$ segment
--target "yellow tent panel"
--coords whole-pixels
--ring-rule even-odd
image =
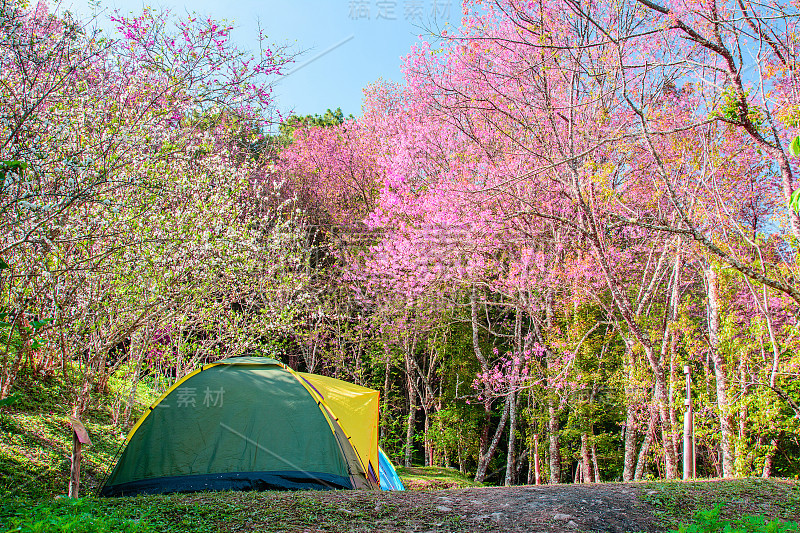
[[[372,471],[377,480],[379,475],[378,433],[379,409],[379,391],[363,387],[336,379],[314,374],[298,372],[297,374],[305,380],[331,409],[338,418],[339,424],[350,439],[351,443],[360,457],[366,472]]]

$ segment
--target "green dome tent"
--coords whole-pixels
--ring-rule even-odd
[[[213,490],[325,489],[379,489],[379,458],[377,437],[379,392],[325,376],[295,372],[276,360],[256,357],[236,357],[206,365],[181,379],[159,398],[140,419],[126,438],[125,447],[114,469],[100,490],[102,497]]]

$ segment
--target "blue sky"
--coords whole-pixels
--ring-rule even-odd
[[[193,11],[205,16],[233,21],[235,26],[234,39],[241,48],[254,48],[260,23],[271,43],[290,45],[295,51],[306,50],[289,70],[298,69],[275,86],[276,105],[284,112],[292,110],[300,114],[322,113],[327,109],[341,107],[345,114],[359,115],[361,111],[362,88],[380,78],[401,82],[401,57],[407,54],[413,44],[430,30],[458,24],[461,13],[460,0],[250,0],[161,0],[146,4],[139,0],[99,0],[99,7],[93,7],[94,0],[63,0],[60,9],[70,9],[83,17],[90,15],[93,9],[101,14],[101,18],[118,9],[124,12],[139,12],[145,4],[155,8],[166,8],[177,14]]]

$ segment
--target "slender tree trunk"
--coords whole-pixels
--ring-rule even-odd
[[[641,480],[644,473],[644,469],[646,465],[649,449],[655,437],[656,425],[658,418],[658,414],[656,409],[653,409],[649,420],[647,429],[644,440],[640,449],[634,473],[634,480]]]
[[[762,471],[762,477],[766,478],[773,476],[774,459],[778,446],[778,440],[775,438],[773,438],[770,443],[770,447],[768,452],[766,456]]]
[[[662,426],[662,441],[664,449],[666,479],[670,480],[678,478],[678,470],[677,451],[674,442],[673,436],[670,431],[671,423],[667,407],[668,403],[667,390],[663,368],[659,367],[653,368],[655,376],[655,388],[654,393],[656,406]],[[648,357],[648,359],[653,359],[652,353]],[[645,347],[646,352],[651,348]]]
[[[389,349],[387,345],[386,350],[386,356],[384,381],[381,414],[384,419],[380,422],[384,422],[389,413],[388,412],[388,404],[390,381],[390,364]],[[386,437],[386,423],[380,423],[380,441],[385,443]]]
[[[704,270],[708,286],[708,315],[710,354],[714,365],[714,373],[716,385],[717,406],[719,413],[721,430],[720,437],[721,464],[722,476],[726,478],[732,477],[734,473],[734,459],[732,451],[733,423],[728,404],[728,389],[725,357],[719,352],[719,310],[717,274],[711,264]]]
[[[500,439],[504,431],[509,412],[510,403],[507,398],[504,408],[502,416],[494,435],[494,438],[487,448],[485,453],[480,453],[477,470],[476,469],[475,481],[479,483],[483,482],[485,478],[488,465],[495,452]]]
[[[676,348],[678,335],[672,325],[677,322],[680,296],[680,288],[681,270],[683,262],[681,252],[677,251],[672,274],[668,309],[668,313],[665,317],[665,324],[661,352],[663,361],[668,355],[669,359],[669,396],[670,434],[673,440],[673,446],[676,451],[676,462],[682,443],[680,431],[682,424],[678,419],[674,392],[675,382],[682,382],[676,375]]]
[[[585,483],[592,483],[592,471],[588,440],[588,436],[586,432],[583,432],[581,436],[581,481]]]
[[[632,405],[627,405],[627,411],[625,431],[624,456],[624,460],[622,480],[625,482],[633,481],[636,464],[637,433],[635,429],[635,413]]]
[[[736,474],[739,476],[744,476],[748,474],[745,468],[745,454],[746,440],[745,442],[748,413],[746,402],[742,402],[741,406],[738,412],[739,417],[738,422],[738,434],[736,444],[735,456]],[[741,396],[746,398],[749,392],[749,387],[746,383],[745,376],[746,378],[745,358],[741,357],[739,363],[739,379],[741,384]]]
[[[623,477],[623,481],[633,481],[635,472],[637,444],[636,417],[635,407],[634,403],[633,374],[636,362],[632,347],[632,343],[623,337],[625,344],[625,350],[624,361],[627,367],[625,370],[627,380],[625,386],[626,417],[625,430]]]
[[[541,484],[541,470],[540,465],[539,442],[539,435],[538,433],[534,435],[534,462],[533,460],[534,468],[534,482],[537,486]]]
[[[515,444],[517,400],[517,393],[512,391],[508,398],[509,406],[509,438],[506,469],[504,485],[506,486],[510,486],[515,473],[515,457],[516,453],[515,448]]]
[[[428,409],[423,408],[424,412],[424,433],[423,437],[425,457],[425,466],[433,466],[433,456],[431,443],[429,438],[430,420]]]
[[[504,429],[509,410],[509,401],[506,401],[500,423],[491,442],[489,442],[489,437],[492,414],[492,391],[487,387],[484,392],[484,423],[481,431],[479,455],[475,478],[475,482],[483,482],[489,462],[494,454],[497,444]],[[483,372],[488,372],[490,369],[488,360],[484,357],[480,346],[479,337],[478,306],[477,288],[473,286],[471,292],[470,300],[471,308],[471,321],[473,350]]]
[[[412,465],[414,430],[416,419],[417,404],[416,399],[416,395],[412,388],[409,392],[409,413],[407,423],[405,455],[405,467],[411,467]]]
[[[461,433],[459,429],[459,441],[456,447],[457,451],[457,457],[459,465],[459,470],[463,475],[465,472],[465,462],[462,443],[461,442]]]
[[[592,441],[591,448],[591,457],[594,470],[593,473],[593,479],[595,483],[600,483],[601,481],[599,468],[599,464],[597,454],[596,444]]]
[[[516,473],[516,452],[515,448],[516,440],[517,392],[513,384],[508,398],[509,404],[509,432],[506,469],[504,485],[509,487],[512,483]],[[520,362],[523,360],[522,319],[522,310],[517,305],[515,312],[514,345],[516,356]],[[514,363],[512,370],[512,375],[515,379],[518,377],[521,363]]]
[[[551,394],[548,400],[548,427],[549,451],[550,483],[557,484],[561,482],[561,464],[558,419],[557,413],[556,402],[555,398]]]

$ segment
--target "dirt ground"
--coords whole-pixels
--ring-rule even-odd
[[[584,485],[533,486],[502,488],[478,488],[420,493],[433,500],[436,510],[444,513],[455,512],[466,523],[475,526],[466,529],[479,531],[490,530],[514,532],[601,531],[613,533],[661,531],[654,518],[651,507],[637,498],[638,489],[631,486],[611,484]],[[415,493],[407,493],[409,497]]]
[[[300,530],[305,532],[338,531],[377,533],[395,531],[466,533],[490,531],[501,532],[562,532],[657,533],[676,528],[676,521],[687,523],[692,521],[695,511],[723,504],[723,518],[733,519],[751,515],[800,521],[800,482],[785,480],[745,479],[728,481],[716,480],[662,483],[618,483],[472,488],[375,493],[363,492],[317,495],[318,503],[325,501],[336,510],[352,514],[332,529],[326,526]],[[367,523],[357,524],[352,509],[370,509],[371,518]]]
[[[597,531],[619,533],[661,532],[652,508],[637,497],[642,488],[638,486],[619,484],[588,484],[584,485],[568,485],[468,488],[440,490],[414,490],[403,492],[346,491],[311,494],[306,493],[318,508],[327,507],[328,511],[323,513],[313,527],[291,528],[286,523],[281,531],[296,531],[304,533],[316,533],[332,531],[353,533],[406,532],[434,533],[513,532],[588,532]],[[360,520],[360,516],[369,516],[367,521]]]
[[[686,482],[658,482],[465,488],[413,490],[402,492],[365,491],[277,491],[186,494],[169,497],[144,497],[136,502],[137,506],[153,506],[166,511],[169,520],[182,519],[192,513],[201,517],[209,513],[216,525],[210,531],[229,533],[275,532],[288,533],[389,533],[404,532],[427,533],[530,532],[550,533],[559,532],[660,533],[677,528],[677,523],[691,523],[696,511],[721,505],[723,519],[737,519],[747,515],[800,522],[800,481],[750,478],[733,480],[709,480]]]

